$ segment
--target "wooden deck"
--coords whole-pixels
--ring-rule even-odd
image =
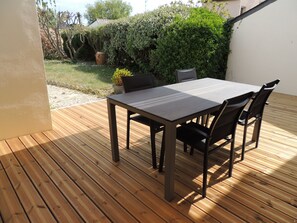
[[[182,144],[178,142],[175,185],[176,197],[172,202],[166,202],[163,198],[163,187],[164,175],[151,168],[149,129],[136,123],[131,123],[131,150],[125,150],[126,110],[118,109],[118,125],[121,162],[112,163],[111,156],[107,113],[105,100],[96,103],[88,104],[52,111],[53,130],[12,139],[0,141],[0,209],[2,217],[1,222],[138,222],[297,222],[297,97],[280,94],[273,94],[270,99],[270,105],[266,107],[259,148],[253,150],[253,145],[248,146],[244,162],[239,162],[240,146],[242,138],[242,127],[238,127],[236,145],[236,161],[232,178],[226,178],[228,149],[212,153],[209,172],[209,185],[207,198],[202,199],[200,193],[202,176],[201,155],[197,152],[192,156],[183,152]],[[159,149],[161,136],[157,135],[157,144]],[[252,128],[248,128],[251,137]]]

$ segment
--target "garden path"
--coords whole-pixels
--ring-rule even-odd
[[[49,98],[50,106],[51,109],[55,109],[65,107],[92,102],[98,101],[102,99],[95,95],[86,94],[78,91],[69,89],[67,88],[59,87],[51,85],[47,85],[48,94]]]

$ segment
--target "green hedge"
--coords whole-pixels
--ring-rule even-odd
[[[99,28],[86,31],[87,40],[85,45],[81,50],[78,59],[89,60],[94,60],[95,51],[103,47],[103,51],[107,54],[108,64],[120,67],[125,67],[137,72],[146,73],[154,73],[159,79],[172,84],[175,80],[175,70],[196,67],[198,78],[207,77],[212,77],[224,79],[227,65],[227,59],[229,52],[229,44],[231,33],[231,28],[224,18],[204,8],[194,8],[181,4],[174,4],[169,7],[161,7],[154,11],[115,21]],[[73,44],[80,44],[79,39],[76,37]]]
[[[101,27],[93,28],[88,28],[86,31],[86,38],[88,43],[93,49],[94,54],[99,51],[103,51],[103,32],[104,26],[99,26]]]
[[[134,67],[144,72],[152,71],[150,65],[150,55],[152,50],[156,49],[156,44],[157,40],[165,28],[171,24],[176,16],[178,15],[184,18],[189,15],[189,8],[183,5],[174,5],[170,7],[161,7],[154,11],[119,20],[110,24],[106,25],[103,31],[104,33],[104,50],[108,56],[108,61],[111,65]]]
[[[191,10],[191,16],[187,19],[177,18],[174,23],[169,26],[164,32],[164,34],[157,41],[157,47],[151,55],[151,66],[155,71],[156,73],[160,74],[160,78],[164,80],[168,83],[173,83],[175,80],[175,70],[196,67],[198,78],[208,77],[212,77],[224,79],[227,65],[227,59],[229,52],[229,43],[231,32],[231,27],[227,24],[225,20],[216,14],[211,12],[204,8],[196,8]]]
[[[121,20],[116,20],[116,21],[105,26],[103,30],[103,41],[104,45],[103,50],[108,56],[108,62],[110,65],[123,66],[131,66],[132,60],[126,52],[126,42],[127,31],[129,24],[129,23],[128,19],[119,19]]]

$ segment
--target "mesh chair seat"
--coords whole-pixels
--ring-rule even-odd
[[[203,143],[205,143],[205,139],[209,134],[210,129],[197,123],[191,122],[181,127],[183,128],[177,128],[177,133],[176,131],[177,136],[176,136],[180,141],[185,142],[193,147],[197,148],[201,148]]]
[[[134,114],[133,116],[130,116],[131,121],[132,120],[148,126],[153,125],[156,131],[161,131],[163,127],[163,125],[161,123],[155,122],[148,118],[138,114]]]

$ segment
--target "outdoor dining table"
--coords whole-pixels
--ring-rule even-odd
[[[174,197],[175,156],[176,154],[176,126],[187,121],[199,116],[208,114],[217,110],[224,100],[233,97],[252,91],[257,93],[260,89],[260,86],[257,86],[210,78],[204,78],[197,80],[157,87],[129,93],[108,96],[107,100],[110,134],[112,157],[113,161],[117,162],[120,160],[117,131],[116,111],[115,106],[119,106],[149,118],[164,125],[165,143],[165,171],[164,194],[166,200],[171,201]]]

